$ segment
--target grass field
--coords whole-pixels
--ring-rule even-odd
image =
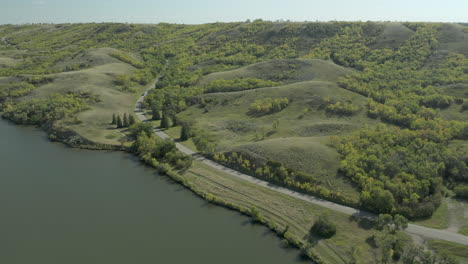
[[[444,241],[437,240],[433,240],[429,242],[429,247],[433,250],[439,253],[451,256],[453,257],[461,263],[468,263],[468,247],[463,245],[458,244]]]
[[[193,187],[221,199],[246,208],[256,207],[264,217],[274,222],[282,229],[289,225],[288,233],[296,239],[304,242],[308,241],[308,231],[319,215],[326,213],[338,227],[337,235],[329,239],[320,240],[312,239],[313,251],[328,263],[344,264],[353,259],[358,263],[376,263],[379,258],[379,251],[366,242],[376,231],[369,228],[368,224],[357,221],[346,215],[322,208],[305,202],[255,185],[230,176],[206,166],[198,162],[194,162],[193,166],[183,174],[183,178],[187,180]]]

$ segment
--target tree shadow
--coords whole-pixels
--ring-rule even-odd
[[[378,248],[378,247],[375,241],[374,236],[368,236],[370,237],[366,238],[365,242],[370,246],[375,249]]]
[[[362,212],[352,215],[348,218],[350,222],[356,222],[360,228],[367,230],[370,230],[375,228],[375,222],[368,218],[373,217],[365,213]]]

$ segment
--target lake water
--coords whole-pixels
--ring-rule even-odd
[[[0,119],[0,263],[11,264],[90,264],[201,263],[205,264],[256,263],[302,263],[296,249],[283,248],[281,241],[264,227],[250,224],[249,219],[235,212],[211,205],[164,177],[158,175],[150,168],[146,167],[126,153],[77,150],[47,140],[44,133],[36,129],[15,126]]]

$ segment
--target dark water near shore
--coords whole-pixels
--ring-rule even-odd
[[[48,142],[43,132],[36,129],[19,127],[0,119],[0,263],[11,264],[90,264],[201,263],[205,264],[216,263],[256,263],[300,263],[297,250],[283,248],[279,239],[264,227],[250,224],[249,219],[235,212],[208,204],[180,186],[172,183],[166,178],[155,174],[153,170],[142,165],[129,154],[114,152],[85,151],[67,148],[60,144]]]

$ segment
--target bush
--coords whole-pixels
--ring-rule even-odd
[[[468,185],[464,184],[466,185],[459,185],[454,188],[454,191],[457,197],[467,199],[468,197]]]
[[[312,235],[313,234],[324,238],[330,238],[336,234],[336,225],[330,221],[326,215],[321,215],[317,221],[315,222],[310,231]]]
[[[263,87],[268,87],[277,86],[281,84],[277,82],[267,80],[248,78],[246,79],[222,80],[216,80],[207,85],[206,85],[205,89],[206,93],[221,92],[230,92],[248,90]]]
[[[464,101],[461,107],[462,112],[468,110],[468,100]]]
[[[289,103],[289,99],[287,98],[278,98],[274,99],[270,98],[266,98],[264,99],[256,100],[251,104],[249,108],[249,112],[255,114],[265,114],[269,113],[278,112],[282,110],[287,107]]]
[[[328,113],[332,113],[340,115],[352,115],[358,112],[359,111],[359,107],[352,104],[353,103],[347,102],[343,102],[345,103],[340,102],[336,102],[338,103],[328,105],[326,108],[326,110]]]
[[[149,123],[145,123],[139,122],[130,126],[129,129],[130,134],[129,137],[133,139],[136,139],[142,132],[146,133],[147,136],[149,136],[153,134],[153,126]]]

